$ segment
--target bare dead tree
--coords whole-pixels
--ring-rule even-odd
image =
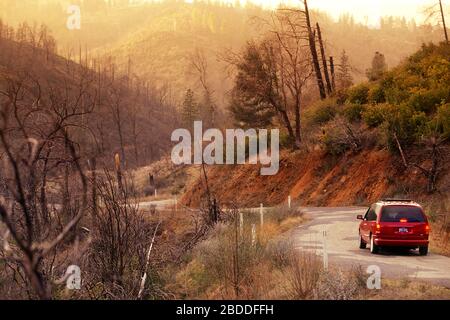
[[[220,217],[220,211],[219,206],[217,202],[217,199],[212,191],[210,187],[206,169],[206,166],[204,162],[203,162],[201,166],[201,169],[204,181],[206,196],[207,205],[205,209],[206,211],[206,217],[205,221],[207,226],[210,227],[214,225],[219,221]]]
[[[198,78],[198,82],[199,82],[203,90],[203,105],[202,116],[203,120],[207,122],[207,126],[213,127],[215,123],[216,110],[216,106],[214,100],[214,90],[212,90],[210,85],[208,81],[208,63],[207,58],[204,51],[198,48],[196,48],[189,58],[191,66]]]
[[[235,89],[240,90],[241,86],[246,91],[244,95],[250,95],[269,106],[277,116],[281,124],[286,128],[295,148],[299,148],[301,143],[301,113],[303,92],[314,72],[309,52],[309,37],[304,25],[298,22],[299,16],[297,10],[281,10],[271,15],[270,20],[262,20],[256,21],[263,24],[268,33],[260,43],[249,43],[246,52],[235,62],[238,69],[243,72],[241,65],[246,65],[246,68],[260,68],[259,72],[249,75],[253,79],[237,76]],[[254,62],[245,57],[257,56],[260,66],[250,66]]]
[[[196,48],[189,58],[191,66],[194,70],[196,73],[198,77],[198,79],[205,92],[210,92],[210,89],[208,83],[208,74],[207,76],[208,65],[207,58],[204,51],[202,49]]]
[[[439,0],[439,2],[426,8],[425,8],[424,12],[426,15],[426,21],[428,21],[432,19],[439,19],[442,24],[445,40],[448,45],[449,41],[448,32],[446,24],[445,14],[442,2],[442,0]]]
[[[304,39],[303,30],[296,25],[295,21],[296,17],[291,13],[280,13],[277,18],[279,31],[275,31],[276,38],[277,52],[279,56],[277,59],[280,71],[280,91],[282,92],[283,102],[285,109],[293,111],[295,119],[295,146],[298,148],[301,142],[301,121],[300,117],[302,104],[302,96],[304,88],[312,75],[311,63],[304,51],[303,42]],[[289,100],[292,100],[292,106],[289,106]]]
[[[325,53],[325,51],[324,42],[323,42],[321,29],[319,23],[316,23],[316,27],[318,38],[321,55],[322,60],[322,64],[324,72],[326,82],[327,86],[327,91],[329,95],[332,93],[332,86],[328,69],[327,57]]]
[[[326,94],[325,87],[321,71],[318,55],[317,51],[315,37],[316,39],[315,33],[313,30],[311,20],[310,13],[307,0],[304,0],[304,12],[306,20],[306,24],[308,32],[308,37],[311,54],[313,64],[316,76],[318,86],[321,99],[326,99]]]
[[[317,84],[319,90],[319,94],[321,99],[326,99],[327,95],[327,91],[325,87],[324,77],[323,77],[320,65],[319,55],[317,50],[316,39],[316,30],[314,30],[311,16],[307,0],[303,0],[303,8],[299,9],[281,9],[278,11],[285,12],[290,12],[295,14],[296,16],[295,22],[293,23],[298,30],[302,33],[302,38],[306,39],[309,50],[311,62],[314,71]],[[322,37],[322,34],[319,35]]]
[[[436,191],[436,184],[439,174],[441,170],[440,164],[442,157],[441,151],[440,151],[442,144],[447,140],[437,136],[432,136],[428,138],[423,140],[425,147],[430,150],[430,154],[431,166],[427,168],[420,164],[415,162],[408,161],[407,159],[409,159],[406,155],[405,151],[398,138],[397,133],[394,132],[394,138],[402,160],[402,162],[405,168],[413,167],[418,169],[427,179],[427,192],[432,193]]]
[[[149,266],[150,262],[150,258],[153,247],[158,230],[158,229],[161,224],[161,222],[159,222],[155,228],[151,242],[149,248],[147,252],[145,266],[144,271],[145,269],[145,271],[142,277],[138,295],[138,299],[141,299],[145,288],[145,284],[147,277],[147,270]]]
[[[0,215],[2,223],[6,226],[7,234],[3,236],[4,245],[1,251],[1,258],[23,272],[25,281],[22,285],[31,287],[38,298],[49,299],[53,296],[51,292],[52,280],[51,271],[54,267],[56,252],[62,247],[69,246],[76,238],[76,229],[87,209],[87,180],[79,160],[79,152],[70,132],[69,128],[78,126],[78,119],[83,111],[81,106],[91,102],[84,87],[80,85],[78,93],[72,91],[79,99],[72,100],[69,94],[63,98],[51,86],[46,88],[50,94],[44,96],[41,91],[42,86],[39,80],[28,74],[20,79],[6,78],[6,90],[0,92],[2,102],[0,112],[0,151],[5,154],[2,170],[5,175],[6,192],[3,196],[4,200],[0,204]],[[47,187],[49,181],[57,184],[68,162],[72,169],[72,200],[63,206],[57,201],[63,199]],[[67,154],[61,151],[67,149]]]
[[[330,69],[331,75],[332,87],[332,91],[335,92],[336,90],[336,81],[335,68],[334,59],[331,55],[330,58]]]
[[[113,122],[119,139],[120,153],[120,157],[122,164],[126,165],[125,141],[124,124],[125,119],[124,110],[124,97],[125,95],[123,91],[125,89],[115,83],[113,81],[109,87],[109,91],[107,96],[107,100],[106,104],[110,109],[112,117]]]
[[[445,36],[446,41],[447,45],[449,43],[449,39],[447,30],[445,16],[442,3],[442,0],[439,0],[440,9],[442,22]]]
[[[151,226],[145,222],[135,197],[125,178],[121,190],[118,186],[118,181],[111,172],[105,169],[101,177],[98,177],[98,188],[97,193],[102,206],[98,206],[98,213],[93,223],[93,231],[94,237],[87,256],[86,268],[92,271],[88,281],[95,283],[99,281],[103,283],[100,295],[105,297],[122,299],[123,298],[136,298],[140,289],[140,279],[146,268],[146,251],[151,240],[148,236]]]

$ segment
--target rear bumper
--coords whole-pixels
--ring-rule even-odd
[[[376,245],[381,246],[386,246],[413,247],[426,246],[429,244],[429,240],[427,239],[410,240],[402,239],[391,239],[375,238],[374,241]]]

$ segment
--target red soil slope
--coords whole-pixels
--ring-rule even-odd
[[[235,203],[240,206],[253,207],[263,203],[269,207],[285,202],[290,194],[293,201],[298,201],[301,205],[322,206],[340,206],[370,203],[384,196],[390,196],[407,190],[423,194],[426,184],[425,178],[416,170],[403,168],[400,161],[384,150],[368,150],[355,154],[348,154],[336,159],[327,156],[321,151],[286,153],[282,154],[279,173],[274,176],[260,176],[259,171],[259,166],[250,165],[234,166],[217,166],[209,167],[207,171],[210,188],[221,203]],[[205,184],[203,179],[199,179],[189,187],[182,200],[185,205],[193,207],[198,207],[205,193]],[[440,179],[448,182],[448,172]],[[444,187],[448,190],[448,183],[444,183]]]

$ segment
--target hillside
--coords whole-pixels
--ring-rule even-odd
[[[220,106],[226,106],[231,83],[226,68],[226,64],[220,59],[231,51],[238,52],[245,42],[258,36],[264,31],[262,27],[254,24],[254,17],[268,19],[271,12],[253,5],[233,7],[219,3],[198,1],[191,4],[172,1],[157,2],[131,6],[105,4],[100,1],[81,4],[82,18],[80,30],[70,30],[65,27],[67,16],[64,2],[55,0],[41,3],[17,1],[14,6],[7,6],[8,12],[2,17],[6,22],[16,26],[25,20],[36,21],[37,25],[45,21],[57,40],[60,54],[67,57],[69,52],[76,56],[81,51],[83,56],[86,50],[90,57],[111,57],[119,67],[119,72],[134,74],[142,80],[169,91],[170,96],[178,103],[189,87],[199,96],[203,95],[197,72],[191,66],[191,55],[198,50],[205,54],[207,65],[207,82],[214,94],[215,102]],[[380,29],[373,29],[355,22],[351,16],[342,16],[337,22],[324,13],[314,12],[313,22],[321,22],[328,54],[333,55],[338,64],[343,49],[349,55],[355,81],[359,82],[365,79],[365,71],[376,51],[382,51],[390,67],[395,66],[420,47],[423,42],[436,41],[441,37],[440,31],[430,25],[419,25],[401,18],[389,17],[383,18]]]
[[[129,65],[132,73],[161,87],[167,85],[171,88],[171,93],[175,99],[180,100],[187,89],[192,88],[200,97],[203,90],[199,81],[199,75],[192,65],[196,52],[200,52],[205,57],[207,85],[211,88],[217,104],[224,105],[227,92],[230,88],[230,82],[227,78],[226,63],[220,60],[218,56],[230,50],[237,50],[249,39],[256,34],[249,23],[251,17],[263,13],[258,9],[236,9],[229,7],[199,3],[194,5],[177,3],[169,4],[156,4],[142,9],[151,12],[151,17],[123,38],[95,50],[96,54],[112,55],[122,70],[126,70]]]
[[[0,100],[8,112],[12,109],[17,109],[15,118],[19,123],[10,125],[34,128],[32,136],[44,138],[38,128],[48,126],[44,114],[49,113],[61,118],[62,121],[71,117],[70,131],[73,131],[73,138],[81,145],[81,149],[87,157],[97,157],[111,163],[114,153],[120,153],[122,158],[127,154],[130,165],[145,163],[157,158],[169,148],[165,142],[176,123],[176,117],[171,111],[171,106],[156,98],[157,92],[149,87],[144,88],[138,84],[131,85],[125,77],[111,76],[111,67],[107,65],[99,65],[95,67],[83,61],[79,64],[56,54],[56,42],[44,29],[40,30],[40,42],[33,42],[31,31],[23,28],[17,30],[17,34],[25,34],[21,39],[0,32],[0,89],[2,93]],[[79,128],[87,129],[82,133],[78,132]]]
[[[213,3],[207,4],[199,2],[194,4],[167,4],[151,5],[142,9],[151,12],[151,17],[133,30],[124,38],[97,49],[95,52],[113,56],[124,71],[131,60],[131,70],[139,76],[159,85],[168,84],[172,87],[174,96],[179,99],[189,87],[201,95],[201,87],[198,81],[198,74],[192,69],[190,58],[197,48],[206,54],[208,68],[207,77],[219,105],[225,105],[228,98],[227,94],[232,85],[226,71],[226,64],[220,59],[231,51],[238,52],[247,41],[261,34],[265,29],[253,22],[255,17],[269,19],[270,12],[255,8],[240,8],[224,7]],[[344,49],[350,57],[354,79],[359,82],[365,78],[365,70],[370,64],[374,53],[381,50],[385,55],[389,66],[395,66],[420,47],[421,43],[440,39],[441,35],[430,26],[417,26],[395,18],[385,18],[382,29],[372,29],[357,23],[349,16],[344,16],[337,23],[324,13],[314,12],[314,20],[321,23],[329,55],[333,55],[338,62]]]
[[[449,136],[450,93],[447,80],[450,75],[450,45],[425,46],[401,65],[384,75],[382,79],[350,88],[344,97],[333,98],[318,103],[304,114],[307,137],[301,150],[296,152],[285,150],[282,154],[279,174],[269,177],[259,176],[259,167],[250,165],[240,166],[216,166],[208,168],[208,178],[211,189],[221,202],[237,202],[241,206],[276,205],[284,202],[289,195],[302,205],[332,206],[370,203],[382,197],[395,196],[412,197],[416,199],[440,199],[440,204],[445,205],[450,189],[450,171],[448,165],[450,159]],[[192,206],[198,206],[204,196],[204,182],[200,179],[184,194],[183,203]],[[430,177],[435,184],[434,189],[430,188]],[[431,173],[437,173],[432,178]],[[402,147],[400,152],[398,144]]]
[[[341,206],[364,205],[375,201],[383,197],[398,196],[410,196],[420,199],[426,200],[423,190],[426,180],[417,169],[405,171],[399,163],[399,158],[391,155],[385,150],[364,150],[357,154],[347,154],[337,159],[329,157],[323,151],[303,152],[292,154],[288,153],[281,157],[280,166],[280,171],[276,176],[264,177],[259,175],[259,168],[249,165],[236,167],[228,166],[213,167],[208,170],[208,177],[211,189],[223,203],[236,203],[243,207],[257,207],[262,203],[266,206],[275,206],[286,202],[289,196],[301,206]],[[188,206],[197,207],[204,199],[204,182],[199,180],[191,186],[184,196],[182,202]],[[450,191],[450,172],[447,168],[441,175],[439,190],[444,195]]]

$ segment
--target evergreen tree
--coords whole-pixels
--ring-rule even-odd
[[[273,111],[270,106],[266,103],[257,99],[251,98],[243,93],[237,88],[235,88],[232,93],[232,97],[229,109],[234,119],[237,126],[245,128],[265,128],[272,125],[273,119],[275,115]]]
[[[344,90],[352,86],[353,84],[353,77],[351,73],[351,67],[349,57],[344,49],[343,51],[340,58],[340,64],[339,64],[336,76],[337,84],[339,90]]]
[[[194,121],[199,120],[199,107],[196,101],[195,100],[194,92],[190,89],[189,88],[186,92],[184,100],[182,107],[182,117],[183,125],[187,128],[192,128],[193,126]]]
[[[377,51],[372,61],[372,68],[367,70],[366,73],[367,76],[370,81],[376,81],[380,79],[386,73],[388,68],[387,65],[385,57],[383,54]]]

